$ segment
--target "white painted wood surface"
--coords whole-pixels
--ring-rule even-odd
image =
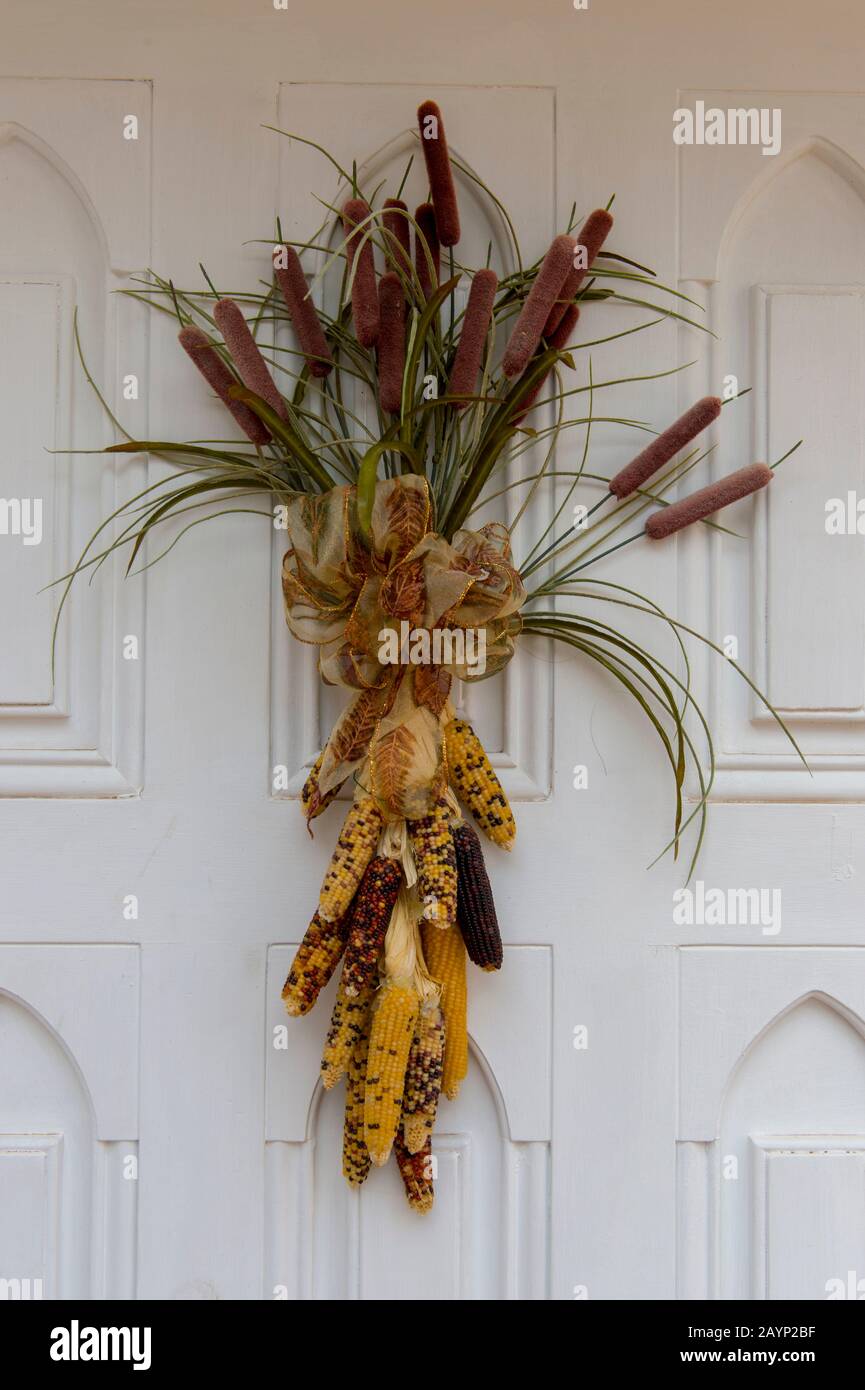
[[[861,401],[865,99],[860,93],[863,18],[842,0],[730,3],[717,13],[677,0],[642,6],[497,3],[489,12],[443,0],[431,30],[396,0],[298,14],[223,0],[141,8],[93,0],[84,19],[66,5],[0,0],[6,42],[0,94],[0,403],[0,496],[43,496],[46,533],[40,547],[0,535],[0,1047],[16,1064],[0,1072],[0,1279],[42,1282],[43,1297],[533,1299],[826,1296],[829,1280],[865,1277],[865,1036],[863,537],[825,535],[824,501],[864,487]],[[615,244],[706,305],[715,340],[665,328],[591,350],[595,381],[654,372],[700,357],[685,375],[604,392],[604,413],[663,423],[730,373],[754,392],[725,413],[700,481],[808,438],[765,497],[729,514],[748,541],[695,533],[670,546],[631,550],[603,570],[720,640],[730,633],[813,757],[810,778],[730,671],[695,654],[694,676],[717,730],[719,775],[700,877],[708,887],[781,889],[782,927],[675,925],[672,899],[685,871],[670,860],[644,871],[669,834],[668,775],[637,711],[593,669],[529,646],[498,688],[467,696],[515,798],[520,834],[513,856],[489,854],[507,949],[502,977],[471,980],[472,1069],[463,1096],[440,1117],[438,1207],[425,1223],[405,1209],[394,1170],[374,1174],[359,1200],[338,1177],[339,1101],[315,1088],[327,1002],[274,1048],[281,980],[330,852],[338,811],[308,840],[293,797],[328,717],[307,657],[284,633],[275,576],[280,541],[253,517],[223,518],[190,533],[145,582],[108,567],[73,599],[53,678],[45,651],[57,591],[34,592],[70,561],[107,509],[143,485],[144,464],[43,452],[111,438],[74,360],[70,321],[76,308],[87,360],[130,433],[203,438],[222,435],[225,420],[177,349],[171,323],[111,294],[148,263],[185,285],[200,285],[199,260],[223,291],[239,290],[263,276],[273,224],[307,225],[309,191],[336,192],[327,162],[261,127],[285,125],[389,171],[402,163],[413,106],[428,93],[442,101],[453,146],[506,198],[532,260],[569,217],[617,195]],[[783,152],[672,144],[672,112],[695,101],[782,109]],[[594,436],[592,461],[601,472],[625,461],[631,436],[612,425]],[[583,341],[626,322],[586,311]],[[468,240],[491,236],[463,188]],[[579,463],[582,431],[570,430],[558,467]],[[272,793],[274,765],[289,769],[289,796]],[[128,373],[140,378],[139,400],[121,398]],[[123,660],[124,636],[138,636],[139,660]],[[574,766],[588,767],[589,789],[573,790]],[[128,115],[138,117],[138,140],[122,138]]]

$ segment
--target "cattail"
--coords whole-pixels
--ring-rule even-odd
[[[187,325],[178,333],[178,340],[201,374],[231,413],[238,425],[255,445],[266,445],[271,439],[271,434],[263,422],[245,404],[230,397],[229,389],[238,383],[204,332],[195,325]]]
[[[423,203],[416,209],[415,219],[418,226],[415,231],[415,266],[423,297],[428,300],[440,280],[440,244],[434,207],[432,203]]]
[[[477,271],[473,279],[463,320],[460,338],[447,389],[450,395],[471,395],[474,391],[481,363],[490,323],[498,281],[496,273],[488,268]],[[455,409],[462,410],[468,402],[454,402]]]
[[[232,299],[224,299],[217,302],[214,308],[214,317],[244,385],[259,396],[283,419],[287,419],[285,403],[273,380],[267,365],[255,341],[239,306]]]
[[[579,306],[574,304],[568,307],[558,327],[547,338],[548,345],[557,350],[562,350],[567,346],[580,314]],[[540,397],[553,369],[552,364],[536,385],[520,403],[520,413],[512,419],[513,426],[519,425]]]
[[[722,403],[720,398],[708,396],[701,399],[661,434],[616,475],[610,482],[610,491],[621,501],[636,491],[686,445],[718,417]]]
[[[646,524],[646,534],[653,539],[661,539],[765,487],[773,478],[772,470],[766,464],[758,463],[743,468],[698,491],[684,499],[650,515]]]
[[[455,245],[460,239],[460,222],[454,182],[441,112],[437,104],[431,100],[426,100],[417,110],[421,141],[438,227],[441,244],[447,247]]]
[[[280,246],[274,252],[274,272],[312,376],[325,377],[333,367],[332,355],[314,304],[308,292],[309,288],[299,257],[292,246]],[[284,266],[275,264],[284,257],[288,263]]]
[[[559,302],[552,310],[547,321],[544,334],[548,339],[563,319],[570,303],[579,289],[613,224],[613,219],[610,213],[603,209],[598,209],[590,214],[577,236],[577,249],[582,248],[586,254],[586,266],[578,268],[573,265],[560,291]]]
[[[368,234],[371,224],[367,222],[360,230],[351,231],[371,215],[369,205],[361,198],[351,198],[345,204],[343,210],[343,224],[348,237],[347,252],[349,271],[353,271],[352,296],[352,310],[356,336],[361,346],[368,349],[376,344],[379,334],[379,307],[372,240],[362,240]],[[360,246],[356,267],[353,262]]]
[[[378,370],[381,406],[384,411],[394,414],[400,413],[405,362],[405,301],[399,276],[392,271],[382,276],[379,287],[380,309],[380,326],[378,346]]]
[[[383,225],[385,232],[386,256],[391,269],[399,271],[404,275],[410,274],[411,262],[410,235],[407,204],[401,200],[388,198],[383,203]]]
[[[518,376],[524,371],[542,336],[549,316],[557,300],[573,262],[575,242],[570,236],[559,235],[553,241],[540,267],[508,341],[502,363],[503,374],[509,379]]]

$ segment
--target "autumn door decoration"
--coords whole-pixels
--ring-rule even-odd
[[[596,561],[629,544],[658,541],[695,522],[718,527],[717,511],[768,486],[777,466],[754,462],[675,501],[669,497],[710,454],[700,438],[719,423],[723,401],[707,396],[633,453],[612,477],[591,470],[591,440],[608,424],[647,433],[645,424],[600,414],[594,404],[610,382],[594,381],[588,348],[697,311],[695,307],[613,246],[610,207],[575,216],[542,254],[527,261],[502,203],[448,147],[441,110],[430,100],[417,110],[416,142],[426,170],[429,198],[411,210],[398,189],[370,188],[325,152],[342,184],[323,225],[303,245],[275,238],[272,279],[262,289],[234,298],[222,295],[205,274],[206,289],[188,292],[149,271],[129,293],[178,319],[180,346],[234,420],[230,442],[122,439],[110,452],[149,452],[173,462],[175,470],[107,519],[63,585],[127,545],[134,573],[159,527],[182,522],[180,533],[216,513],[279,508],[288,538],[281,579],[287,625],[294,639],[316,647],[321,680],[345,691],[345,705],[306,780],[300,803],[309,828],[337,800],[343,819],[316,906],[282,992],[288,1014],[305,1015],[337,971],[338,988],[321,1064],[324,1088],[345,1084],[343,1173],[353,1187],[394,1154],[410,1205],[420,1213],[433,1207],[433,1134],[439,1098],[455,1099],[469,1064],[467,1009],[471,969],[498,971],[507,960],[478,830],[499,851],[513,850],[517,826],[503,787],[475,731],[459,712],[461,683],[498,676],[528,633],[560,642],[627,690],[663,749],[672,787],[671,851],[692,828],[691,868],[700,848],[714,769],[711,733],[683,672],[670,669],[616,622],[630,608],[665,624],[682,646],[691,633],[649,599],[591,573]],[[455,172],[503,213],[512,243],[511,267],[468,267],[456,258],[461,231]],[[495,519],[503,497],[560,488],[553,518],[514,554],[516,521]],[[640,322],[617,333],[603,311],[613,301],[645,315]],[[582,484],[595,492],[582,527],[572,525],[573,498]],[[689,763],[701,789],[688,812],[682,792]],[[566,445],[574,426],[583,432],[578,457]]]

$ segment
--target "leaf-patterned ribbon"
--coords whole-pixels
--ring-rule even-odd
[[[355,488],[340,487],[318,496],[297,496],[286,508],[290,546],[283,561],[282,580],[287,623],[295,638],[319,646],[319,672],[326,683],[345,686],[356,692],[330,735],[318,778],[321,795],[364,769],[386,815],[399,817],[424,815],[443,787],[442,730],[452,680],[480,678],[457,649],[437,665],[392,664],[379,660],[383,630],[424,630],[431,635],[438,629],[482,633],[486,644],[484,677],[500,671],[512,656],[526,590],[511,560],[507,529],[496,523],[458,532],[450,543],[431,530],[431,503],[426,479],[411,474],[377,483],[368,544],[363,543],[357,523]]]

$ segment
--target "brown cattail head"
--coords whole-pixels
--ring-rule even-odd
[[[613,216],[605,209],[596,209],[587,218],[577,237],[574,259],[578,264],[572,266],[560,292],[559,300],[551,312],[546,324],[544,336],[548,338],[557,328],[575,295],[578,291],[613,224]]]
[[[349,236],[353,229],[370,217],[370,206],[361,198],[350,198],[343,207],[343,221],[348,240],[346,249],[349,269],[353,275],[352,290],[352,309],[355,331],[358,341],[363,347],[369,349],[377,343],[379,332],[379,307],[372,239],[363,240],[370,230],[369,222]]]
[[[546,254],[507,343],[502,363],[503,374],[509,379],[518,376],[524,371],[542,336],[549,316],[572,265],[576,243],[570,236],[560,235],[555,238]]]
[[[265,424],[244,404],[229,397],[229,389],[236,384],[236,380],[204,332],[195,325],[187,325],[179,331],[178,340],[205,379],[230,412],[239,426],[254,444],[262,445],[271,441],[271,435]]]
[[[722,403],[720,398],[708,396],[701,399],[661,434],[616,475],[610,482],[610,491],[621,501],[638,489],[685,446],[717,418],[720,412]]]
[[[772,471],[766,464],[758,463],[743,468],[704,488],[684,499],[650,515],[646,524],[646,534],[653,539],[661,539],[761,489],[770,483],[773,477]]]
[[[379,287],[380,309],[380,328],[378,344],[378,367],[380,403],[384,411],[394,414],[400,413],[405,362],[405,301],[399,276],[394,272],[389,272],[382,276]]]
[[[283,419],[287,419],[286,407],[239,306],[232,299],[221,299],[214,307],[214,317],[244,385],[260,397]]]
[[[401,200],[388,198],[383,203],[383,225],[385,232],[386,255],[389,268],[400,271],[404,275],[410,275],[411,263],[410,230],[406,203]]]
[[[416,208],[415,217],[417,225],[415,232],[415,266],[423,297],[427,300],[438,286],[440,278],[440,243],[434,206],[430,203],[425,203]],[[432,273],[430,267],[432,261]]]
[[[426,100],[418,109],[419,130],[438,227],[438,233],[441,245],[448,247],[455,245],[460,239],[460,222],[452,169],[448,151],[441,111],[434,101]]]
[[[278,283],[311,374],[315,377],[325,377],[333,366],[332,356],[314,304],[309,294],[309,287],[299,258],[293,247],[285,245],[275,248],[273,255],[275,277]]]
[[[449,395],[470,395],[474,392],[490,324],[498,281],[496,273],[488,268],[477,271],[473,279],[463,319],[459,342],[447,388]],[[454,402],[454,409],[463,409],[468,402]]]
[[[545,335],[549,346],[561,351],[567,347],[580,316],[579,305],[573,304],[567,307],[563,316],[555,329]]]

